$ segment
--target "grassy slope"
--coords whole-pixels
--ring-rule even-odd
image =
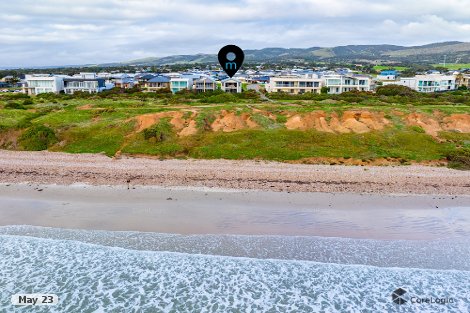
[[[349,103],[331,104],[314,101],[281,101],[276,104],[257,103],[240,101],[232,104],[211,105],[189,102],[163,106],[163,100],[155,99],[145,101],[124,99],[72,99],[52,102],[35,100],[35,104],[27,106],[27,110],[0,108],[0,133],[10,129],[25,129],[33,125],[44,125],[54,130],[58,140],[48,150],[78,153],[91,152],[96,153],[103,152],[110,156],[118,152],[133,154],[146,154],[164,157],[222,158],[231,159],[260,159],[284,161],[316,157],[339,157],[359,159],[398,158],[407,161],[420,161],[441,159],[457,146],[470,147],[470,134],[442,133],[439,139],[424,134],[420,128],[406,127],[401,119],[391,113],[397,110],[405,113],[416,112],[431,113],[438,110],[445,114],[470,112],[470,105],[432,105],[413,107],[409,105],[389,104],[380,104],[375,100],[358,105]],[[269,111],[278,116],[278,121],[273,121],[255,114],[254,119],[264,128],[238,131],[230,133],[206,131],[201,128],[196,135],[180,138],[174,134],[169,136],[167,140],[160,142],[145,139],[143,133],[135,133],[135,121],[131,118],[146,113],[192,109],[209,116],[223,109],[239,112],[251,112],[254,107]],[[344,110],[361,108],[371,111],[384,111],[386,117],[393,121],[394,125],[383,130],[362,134],[336,134],[310,130],[306,131],[288,130],[284,128],[281,112],[292,111],[301,113],[316,110],[335,112],[340,115]],[[4,143],[4,148],[28,149],[20,144],[15,147]],[[78,108],[92,103],[92,107],[84,110]]]

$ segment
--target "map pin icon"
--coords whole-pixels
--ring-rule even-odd
[[[222,68],[226,73],[229,77],[233,77],[238,70],[239,70],[243,63],[244,59],[244,53],[242,49],[235,45],[227,45],[220,49],[218,55],[218,59],[220,64]]]

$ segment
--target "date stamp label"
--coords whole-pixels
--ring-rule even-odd
[[[54,305],[58,304],[59,300],[58,296],[54,294],[16,294],[11,297],[11,302],[13,305],[22,306],[35,306]]]

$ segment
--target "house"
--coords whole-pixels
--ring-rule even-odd
[[[193,86],[193,78],[179,77],[172,77],[170,80],[170,88],[173,94],[174,93],[184,90],[191,90]]]
[[[381,71],[381,73],[375,78],[379,81],[395,81],[398,75],[397,71],[393,70],[383,70],[385,71]]]
[[[445,75],[438,73],[433,73],[429,74],[417,75],[415,77],[407,78],[402,78],[399,80],[391,82],[384,82],[384,85],[399,85],[408,87],[419,92],[427,93],[436,92],[448,91],[456,89],[456,77],[452,75]]]
[[[328,94],[339,94],[345,92],[357,90],[358,91],[371,91],[371,77],[365,75],[349,74],[327,74],[323,76],[322,75],[323,85],[328,88]]]
[[[157,75],[147,74],[139,74],[134,77],[134,80],[135,84],[139,84],[140,85],[155,77]]]
[[[6,83],[7,84],[11,84],[15,82],[16,80],[17,82],[17,78],[14,77],[10,75],[6,76],[1,79],[0,78],[0,82]]]
[[[128,89],[134,87],[134,79],[128,75],[126,74],[117,74],[119,75],[114,75],[111,77],[107,77],[109,81],[113,83],[116,88]]]
[[[194,89],[197,93],[216,90],[217,86],[215,81],[209,77],[203,77],[194,81]]]
[[[466,89],[470,89],[470,74],[464,73],[459,73],[455,75],[456,79],[456,87],[459,87],[464,86],[468,88]]]
[[[232,93],[241,93],[242,89],[241,87],[241,83],[239,80],[232,78],[228,78],[221,81],[221,90],[225,92]]]
[[[318,78],[314,78],[302,77],[295,75],[284,75],[286,76],[271,77],[269,82],[266,86],[266,92],[284,92],[292,94],[301,94],[309,92],[314,93],[320,93],[322,80]]]
[[[78,91],[78,92],[97,93],[101,92],[106,89],[105,80],[104,78],[100,78],[94,77],[96,78],[88,77],[90,78],[78,77],[63,77],[64,89],[64,93],[69,94],[73,94]]]
[[[141,87],[142,91],[151,92],[155,92],[162,89],[170,89],[170,78],[169,78],[165,76],[157,76],[143,83]]]
[[[25,80],[26,84],[24,86],[24,92],[30,95],[35,95],[43,93],[59,93],[64,90],[64,78],[60,76],[56,76],[47,74],[34,74],[32,75],[26,75]]]

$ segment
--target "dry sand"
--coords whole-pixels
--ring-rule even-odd
[[[343,166],[292,164],[258,161],[199,160],[169,160],[161,161],[156,159],[123,157],[115,160],[99,154],[74,154],[43,152],[24,152],[0,150],[0,182],[7,183],[29,182],[43,184],[60,184],[85,183],[95,185],[138,185],[170,187],[175,186],[209,187],[298,192],[329,192],[421,194],[470,195],[470,172],[439,167],[417,166]]]

